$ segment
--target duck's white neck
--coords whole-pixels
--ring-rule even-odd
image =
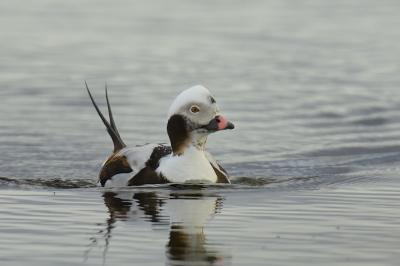
[[[198,149],[196,150],[204,151],[208,135],[209,134],[191,134],[190,140],[187,143],[184,153],[188,150],[194,148]]]
[[[182,154],[172,154],[168,157],[166,157],[160,161],[158,172],[161,172],[166,178],[172,182],[180,183],[192,180],[205,180],[213,182],[217,182],[217,177],[213,169],[204,152],[204,144],[199,143],[192,144],[190,141]]]

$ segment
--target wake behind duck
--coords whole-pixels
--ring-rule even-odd
[[[94,100],[86,83],[87,91],[96,110],[105,125],[114,145],[114,152],[103,165],[99,173],[99,181],[101,185],[106,187],[127,186],[132,186],[148,184],[181,183],[188,181],[207,181],[215,183],[230,183],[227,172],[219,165],[211,154],[205,150],[206,141],[209,134],[222,130],[235,128],[233,124],[219,114],[218,104],[207,89],[199,85],[189,88],[178,95],[169,110],[168,115],[167,132],[172,145],[154,144],[146,144],[134,147],[127,147],[121,138],[114,121],[106,89],[106,97],[109,115],[109,122],[104,117]]]

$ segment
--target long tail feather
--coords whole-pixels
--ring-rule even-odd
[[[126,146],[122,140],[118,132],[112,115],[107,93],[107,88],[106,91],[106,96],[109,113],[111,125],[110,124],[103,115],[94,100],[91,94],[87,84],[85,80],[85,84],[90,98],[98,114],[106,127],[107,131],[109,134],[114,144],[114,152],[115,152],[122,149],[126,147]]]
[[[106,84],[105,89],[106,99],[108,108],[110,123],[111,126],[114,131],[121,140],[122,140],[116,126],[115,121],[114,121],[112,112],[109,101],[108,94],[107,86]]]

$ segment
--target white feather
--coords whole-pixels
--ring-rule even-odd
[[[217,182],[217,177],[213,169],[205,155],[204,151],[200,150],[193,146],[188,146],[185,150],[183,155],[170,155],[165,157],[160,160],[160,164],[157,172],[162,173],[166,178],[172,182],[180,183],[192,180],[204,180],[213,182]]]
[[[209,91],[204,87],[200,85],[196,85],[186,90],[179,94],[172,104],[169,110],[168,114],[168,118],[172,116],[174,114],[178,113],[178,111],[181,107],[190,102],[201,102],[205,104],[208,104],[207,100],[210,95],[211,95]]]
[[[143,168],[144,168],[147,161],[150,157],[155,147],[156,147],[160,144],[145,144],[145,145],[134,147],[128,147],[123,149],[117,153],[114,157],[121,157],[125,156],[129,165],[133,171],[129,173],[123,173],[115,175],[109,180],[106,180],[105,187],[114,187],[127,186],[128,181],[134,176]]]

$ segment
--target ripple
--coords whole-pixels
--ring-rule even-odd
[[[356,125],[372,126],[376,126],[383,125],[389,122],[389,119],[382,117],[377,117],[373,118],[367,118],[356,120],[350,123]]]
[[[95,187],[97,186],[94,182],[86,180],[80,179],[66,179],[56,178],[44,179],[40,178],[30,179],[17,179],[4,177],[0,177],[0,187],[12,187],[35,188],[48,188],[65,189],[86,188]]]
[[[276,179],[278,178],[257,177],[259,178],[245,177],[235,177],[235,178],[231,180],[232,184],[248,186],[257,186],[259,187],[274,184],[282,183],[292,181],[302,181],[309,180],[315,178],[317,178],[317,176],[306,176],[304,177],[298,177],[282,178]]]

